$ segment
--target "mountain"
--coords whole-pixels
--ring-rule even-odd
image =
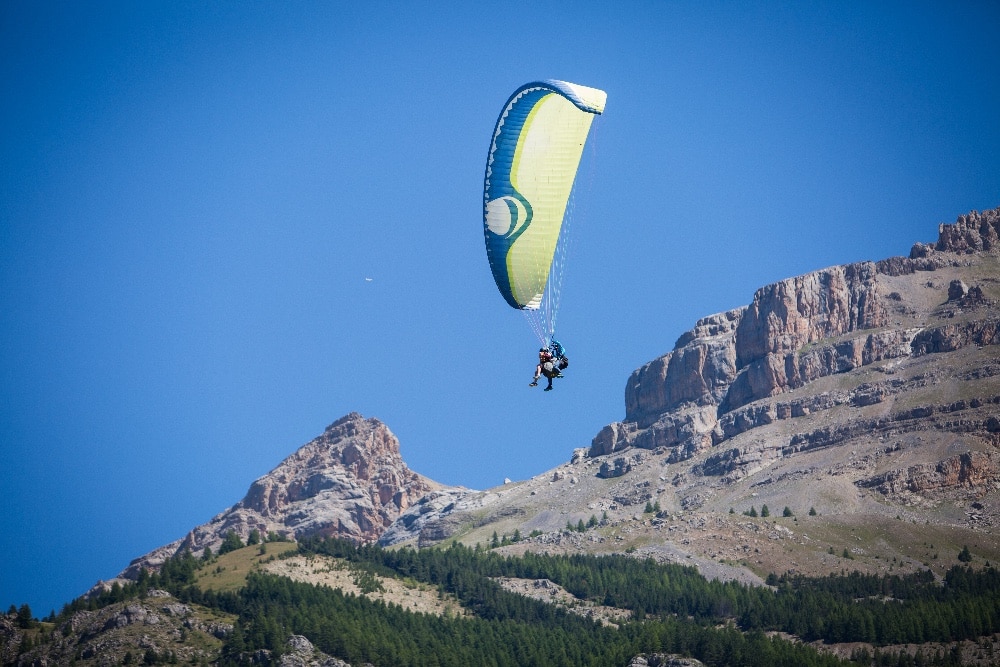
[[[679,338],[671,351],[634,371],[626,383],[624,420],[606,426],[566,464],[526,481],[475,494],[434,493],[406,512],[382,535],[383,544],[431,544],[450,539],[486,543],[493,535],[542,533],[507,549],[514,552],[530,549],[600,552],[632,550],[660,559],[696,563],[706,574],[747,580],[787,571],[822,574],[848,568],[879,572],[932,565],[948,567],[965,544],[986,560],[1000,559],[997,529],[1000,472],[1000,209],[963,215],[953,224],[941,225],[936,244],[915,243],[909,256],[831,267],[762,287],[747,306],[706,317]],[[562,530],[593,517],[607,524],[598,536]],[[761,513],[766,505],[769,521],[749,521],[743,512]]]
[[[400,457],[398,441],[384,424],[352,412],[252,485],[243,500],[183,538],[134,561],[121,575],[134,580],[140,570],[183,550],[218,549],[230,530],[246,541],[253,530],[291,537],[338,535],[360,542],[426,545],[457,539],[469,544],[490,542],[494,534],[526,537],[503,549],[606,553],[630,551],[663,560],[693,563],[710,576],[758,582],[771,571],[819,574],[850,568],[878,572],[927,566],[948,567],[965,544],[982,559],[1000,560],[995,528],[1000,507],[1000,235],[1000,209],[961,215],[954,224],[941,224],[936,244],[916,243],[908,256],[830,267],[760,288],[747,306],[703,318],[679,338],[671,351],[633,371],[625,386],[625,418],[605,427],[565,464],[533,478],[484,491],[445,487],[410,471]],[[597,520],[603,525],[599,534],[564,530]],[[744,514],[768,512],[769,521],[753,521]]]
[[[14,610],[0,617],[0,658],[4,664],[220,664],[343,665],[351,664],[424,664],[438,650],[443,664],[471,664],[504,651],[507,664],[566,664],[571,651],[579,664],[599,653],[633,665],[730,664],[839,664],[850,655],[865,664],[991,664],[998,645],[1000,577],[990,563],[1000,560],[1000,278],[1000,209],[965,215],[941,227],[936,244],[914,244],[909,256],[831,267],[760,288],[747,306],[702,318],[663,355],[635,370],[626,382],[623,420],[609,424],[553,471],[484,491],[445,487],[407,468],[391,430],[378,420],[348,413],[251,485],[243,500],[183,537],[133,561],[115,580],[103,583],[42,624]],[[358,549],[375,542],[384,547],[451,545],[443,550]],[[758,584],[744,587],[705,581],[712,579]],[[311,537],[340,537],[349,542],[316,542]]]
[[[352,413],[334,422],[321,435],[304,445],[273,470],[254,482],[242,500],[207,523],[192,530],[186,536],[133,561],[119,578],[137,580],[142,568],[156,569],[165,559],[185,550],[201,554],[207,547],[217,554],[230,532],[246,543],[254,532],[261,537],[300,538],[306,536],[340,536],[362,543],[375,541],[409,507],[429,493],[444,490],[443,486],[410,470],[401,458],[398,439],[384,423]]]

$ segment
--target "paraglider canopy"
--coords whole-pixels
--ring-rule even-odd
[[[543,320],[537,333],[544,342],[552,337],[558,301],[558,276],[551,275],[567,207],[581,157],[594,117],[603,112],[607,95],[604,91],[557,80],[546,80],[526,84],[517,89],[505,104],[496,124],[487,161],[484,189],[484,229],[487,255],[494,279],[502,296],[511,307],[524,311],[540,311]]]

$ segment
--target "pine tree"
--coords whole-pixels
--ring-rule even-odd
[[[34,627],[35,623],[30,607],[27,603],[23,603],[17,612],[17,625],[22,629],[26,629]]]
[[[236,532],[231,528],[225,535],[222,545],[219,548],[219,554],[221,555],[244,547],[242,540]]]

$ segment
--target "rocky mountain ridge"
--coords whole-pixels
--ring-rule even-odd
[[[946,306],[966,316],[963,322],[905,326],[901,317],[892,322],[893,315],[911,314],[898,291],[890,291],[890,278],[934,271],[959,262],[961,254],[988,253],[1000,248],[997,236],[1000,214],[996,210],[962,216],[954,225],[942,225],[937,245],[915,244],[909,257],[836,266],[759,288],[749,306],[704,318],[678,340],[674,350],[631,373],[626,389],[626,419],[608,426],[596,437],[590,454],[601,456],[632,445],[650,450],[661,446],[674,448],[673,459],[680,460],[762,423],[802,415],[809,405],[777,402],[742,410],[750,403],[786,393],[826,376],[843,373],[878,362],[1000,342],[1000,315],[979,284],[970,289],[960,279],[951,282]],[[864,387],[845,399],[861,406],[892,388],[885,385]]]
[[[199,554],[207,547],[217,553],[228,533],[232,532],[245,543],[254,530],[263,538],[270,534],[286,539],[311,535],[339,536],[358,542],[374,542],[410,506],[430,492],[441,490],[443,486],[409,469],[400,455],[399,441],[386,425],[376,419],[367,419],[356,413],[350,413],[327,427],[323,434],[301,447],[270,472],[252,483],[245,497],[235,505],[179,539],[133,561],[120,577],[136,579],[143,567],[155,569],[166,558],[186,549]]]
[[[360,542],[431,544],[447,539],[488,543],[491,533],[537,535],[508,548],[608,552],[633,550],[662,559],[692,562],[711,575],[757,580],[769,571],[833,572],[844,563],[829,556],[829,544],[855,540],[862,525],[880,532],[878,548],[860,546],[855,567],[880,570],[892,558],[916,564],[915,534],[891,522],[925,523],[925,533],[944,545],[975,543],[984,557],[1000,557],[1000,546],[992,532],[1000,506],[1000,310],[1000,209],[963,215],[953,224],[941,224],[936,244],[916,243],[908,256],[827,268],[760,288],[747,306],[702,318],[665,354],[634,371],[625,385],[625,418],[602,429],[588,446],[577,447],[569,463],[531,479],[484,491],[447,488],[410,471],[399,455],[399,443],[384,424],[352,412],[255,483],[241,502],[183,538],[134,561],[122,575],[131,578],[180,550],[216,549],[230,530],[245,540],[253,530],[287,536],[338,535]],[[747,522],[740,513],[761,503],[793,513],[788,526]],[[586,536],[564,528],[599,515],[601,529]],[[641,509],[653,504],[660,510],[650,518]]]
[[[933,564],[943,544],[954,555],[963,544],[975,544],[984,559],[1000,557],[1000,542],[993,532],[1000,509],[1000,232],[1000,210],[973,212],[941,226],[936,244],[915,243],[909,256],[831,267],[757,289],[750,305],[703,318],[679,338],[671,351],[634,371],[625,385],[625,419],[606,426],[565,465],[529,480],[478,494],[432,493],[402,515],[382,537],[382,543],[488,542],[490,533],[544,533],[508,550],[635,551],[654,557],[697,564],[707,574],[744,578],[789,570],[820,574],[844,568],[844,560],[830,555],[850,547],[853,569],[876,571]],[[764,505],[790,513],[780,521],[747,521],[741,513]],[[564,529],[596,515],[602,517],[601,529],[584,538]],[[652,505],[660,509],[652,518],[640,509]]]

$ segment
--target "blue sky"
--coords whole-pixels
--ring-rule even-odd
[[[746,304],[760,285],[832,265],[904,254],[962,213],[1000,206],[1000,54],[995,45],[1000,9],[996,2],[371,2],[69,2],[9,0],[0,4],[0,435],[1,441],[0,605],[28,603],[43,616],[148,551],[177,538],[241,499],[252,482],[348,411],[382,419],[397,435],[410,467],[440,482],[480,489],[533,476],[559,464],[624,412],[624,387],[631,370],[664,353],[700,317]],[[607,111],[595,126],[578,182],[573,238],[557,331],[573,363],[553,393],[528,388],[538,345],[521,315],[504,304],[487,268],[482,232],[482,177],[493,124],[508,95],[523,82],[555,77],[608,91]]]

